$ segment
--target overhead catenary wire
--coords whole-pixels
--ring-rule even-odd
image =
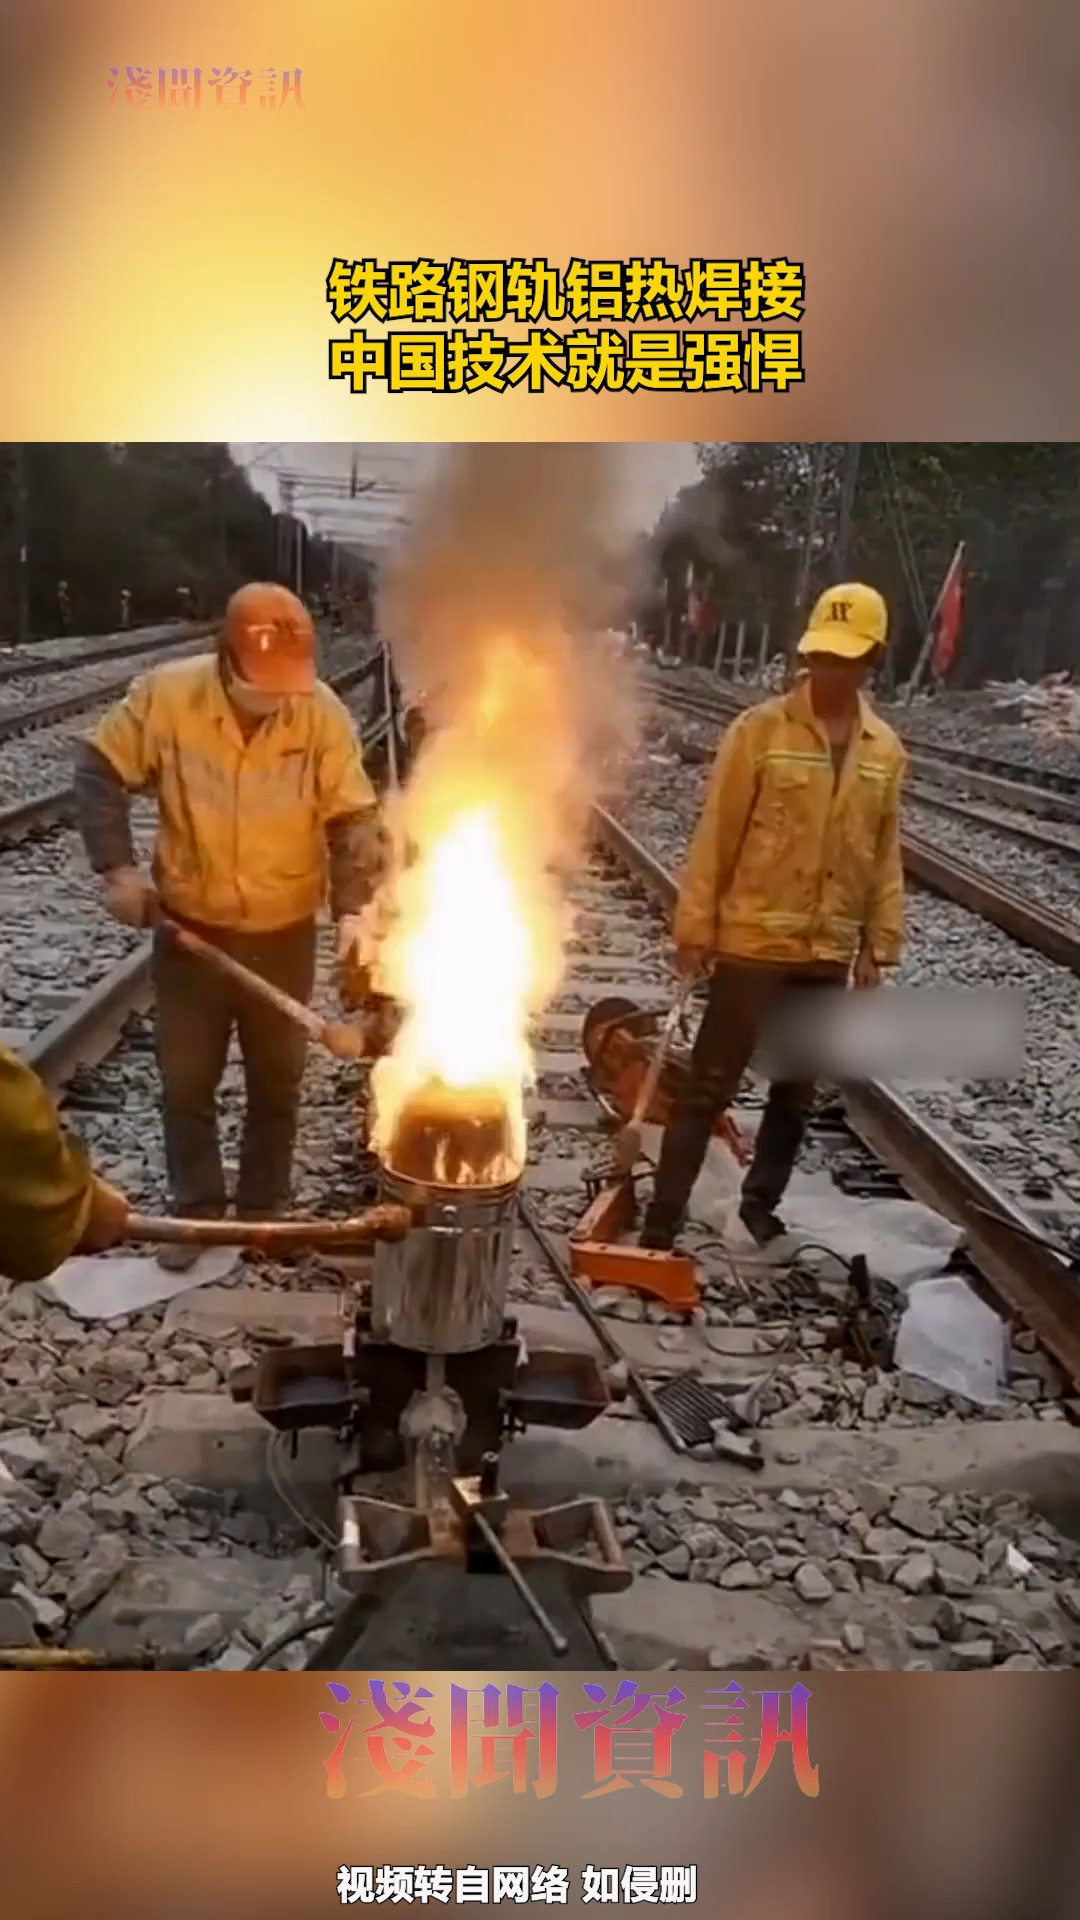
[[[894,458],[887,442],[874,449],[886,514],[914,612],[922,630],[926,630],[930,617],[929,603],[923,587],[913,543],[911,538]]]

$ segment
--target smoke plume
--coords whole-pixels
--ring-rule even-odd
[[[610,796],[638,731],[633,669],[608,630],[624,603],[628,564],[618,527],[619,497],[617,451],[579,444],[485,444],[450,449],[386,577],[380,596],[380,625],[407,695],[421,706],[432,733],[403,801],[402,828],[413,844],[430,843],[450,793],[496,791],[524,862],[536,872],[565,869],[579,857],[593,801]]]
[[[424,1079],[460,1088],[498,1085],[515,1111],[528,1073],[527,1025],[559,985],[569,927],[566,880],[583,851],[591,806],[607,789],[635,736],[631,669],[607,627],[617,609],[621,586],[616,542],[617,478],[606,450],[585,446],[495,444],[454,449],[441,468],[384,583],[379,618],[407,696],[419,704],[429,731],[390,823],[395,842],[409,852],[393,879],[389,930],[380,940],[378,982],[407,1008],[399,1043],[376,1071],[377,1140],[385,1140],[412,1089]]]

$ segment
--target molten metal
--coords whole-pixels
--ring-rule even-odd
[[[515,1127],[502,1094],[486,1088],[452,1088],[431,1079],[410,1096],[398,1113],[395,1131],[383,1158],[390,1172],[425,1184],[459,1188],[499,1186],[518,1179],[522,1167]]]

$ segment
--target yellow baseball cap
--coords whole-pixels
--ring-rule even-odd
[[[849,661],[859,660],[885,646],[888,630],[888,617],[884,598],[874,589],[861,583],[848,583],[829,588],[817,601],[797,649],[800,655],[827,653]]]

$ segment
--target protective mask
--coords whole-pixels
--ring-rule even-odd
[[[238,709],[252,717],[267,718],[277,713],[283,705],[285,696],[269,693],[252,687],[230,674],[228,685],[228,697]]]

